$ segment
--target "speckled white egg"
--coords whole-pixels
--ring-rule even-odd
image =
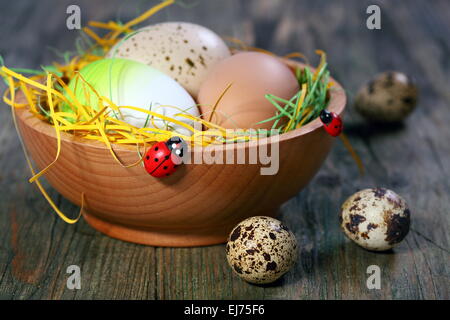
[[[403,120],[415,109],[418,97],[418,89],[410,78],[405,73],[390,71],[379,74],[367,84],[362,87],[358,92],[355,99],[355,109],[366,119],[373,122],[388,123],[398,122]]]
[[[349,238],[359,245],[369,250],[378,251],[384,251],[392,248],[403,240],[409,231],[410,223],[410,211],[404,199],[394,192],[384,188],[374,188],[372,189],[364,189],[354,194],[347,199],[342,206],[339,219],[341,227],[348,238]]]
[[[119,57],[134,60],[149,65],[170,76],[183,86],[194,98],[196,98],[201,85],[210,69],[222,60],[230,56],[229,49],[223,40],[214,32],[202,26],[190,23],[180,22],[168,22],[153,25],[137,30],[137,33],[123,40],[110,50],[107,57]]]
[[[270,217],[260,216],[256,216],[247,219],[238,224],[232,231],[229,236],[226,248],[228,263],[236,274],[247,282],[258,284],[264,284],[274,282],[289,270],[294,264],[297,259],[297,242],[293,233],[285,226],[280,221]]]

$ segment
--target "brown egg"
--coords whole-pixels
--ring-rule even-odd
[[[272,94],[287,100],[293,97],[299,90],[298,82],[292,71],[278,59],[267,54],[256,52],[244,52],[232,56],[222,61],[213,68],[202,85],[198,96],[198,100],[203,118],[209,120],[214,105],[222,92],[231,83],[233,84],[224,95],[218,104],[212,117],[211,121],[226,128],[237,128],[241,129],[260,128],[271,129],[273,122],[256,125],[257,122],[273,117],[278,109],[265,98],[265,94]]]

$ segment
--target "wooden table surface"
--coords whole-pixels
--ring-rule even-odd
[[[360,1],[284,1],[278,0],[232,1],[187,1],[155,16],[152,21],[181,20],[201,23],[224,35],[236,36],[254,45],[282,54],[300,50],[315,64],[318,60],[313,50],[321,49],[327,52],[332,75],[348,90],[349,102],[345,119],[347,135],[366,165],[367,174],[361,178],[353,161],[341,142],[337,141],[328,159],[310,185],[283,206],[281,219],[293,230],[300,244],[300,254],[295,268],[280,281],[270,286],[253,286],[235,277],[227,264],[223,245],[189,249],[147,247],[111,239],[94,230],[83,221],[73,225],[66,224],[57,217],[35,187],[26,181],[30,176],[11,118],[9,107],[2,102],[0,109],[0,298],[9,299],[450,299],[450,92],[449,88],[450,74],[450,2],[446,0]],[[69,4],[79,4],[83,24],[92,19],[103,21],[114,19],[128,20],[152,5],[156,1],[0,1],[0,53],[8,66],[34,68],[58,58],[49,47],[71,51],[77,32],[66,29],[66,9]],[[402,195],[409,203],[412,213],[412,228],[406,239],[391,253],[374,253],[366,251],[347,240],[339,228],[337,215],[342,202],[356,190],[376,186],[388,187]],[[417,109],[403,126],[381,128],[368,125],[352,109],[353,97],[359,86],[377,73],[386,70],[401,70],[415,77],[420,90],[420,101]],[[369,4],[380,4],[382,30],[367,30],[366,25],[366,9]],[[78,265],[81,269],[81,290],[69,290],[66,286],[68,265]],[[381,269],[381,290],[368,290],[366,268],[377,264]],[[75,216],[80,210],[50,188],[50,194],[63,211]]]

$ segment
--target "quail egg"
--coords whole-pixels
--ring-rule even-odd
[[[370,121],[375,122],[386,123],[399,122],[406,118],[415,108],[418,96],[418,90],[410,78],[403,73],[391,71],[382,73],[377,76],[371,81],[360,89],[355,99],[355,109],[365,118]]]
[[[247,219],[238,224],[229,235],[228,242],[226,246],[227,258],[229,264],[237,275],[248,282],[258,284],[264,284],[274,282],[289,270],[294,264],[297,258],[297,242],[293,233],[279,221],[273,218],[264,216],[256,216]]]
[[[389,250],[402,241],[409,232],[410,222],[410,211],[404,199],[394,192],[384,188],[371,188],[362,190],[354,194],[347,199],[342,206],[339,219],[340,225],[347,237],[366,249],[374,251],[382,251]]]

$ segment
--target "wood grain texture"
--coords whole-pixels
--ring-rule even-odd
[[[420,101],[417,109],[402,127],[369,127],[350,107],[345,118],[346,131],[353,145],[363,159],[367,174],[361,178],[348,152],[338,142],[314,180],[299,194],[283,206],[280,219],[292,229],[300,243],[301,251],[296,267],[279,282],[263,287],[250,285],[235,277],[227,265],[223,245],[192,249],[148,247],[111,239],[93,230],[83,221],[73,226],[66,225],[56,217],[34,186],[25,182],[29,176],[7,106],[0,107],[0,214],[0,298],[13,299],[99,299],[209,299],[450,299],[450,293],[450,195],[450,123],[448,83],[450,78],[449,51],[450,3],[444,0],[380,1],[293,1],[289,0],[225,1],[211,0],[189,9],[175,7],[155,17],[155,21],[180,20],[202,23],[224,35],[233,35],[280,54],[301,50],[316,64],[314,50],[318,48],[327,52],[332,74],[347,90],[351,105],[353,93],[376,73],[391,69],[405,72],[415,77],[420,90]],[[126,2],[98,1],[32,1],[0,2],[0,18],[3,28],[0,38],[0,51],[9,66],[34,67],[51,62],[56,57],[45,45],[67,50],[72,49],[76,33],[65,29],[65,10],[68,4],[78,3],[82,10],[82,21],[122,18],[126,20],[155,2],[143,1]],[[412,230],[405,240],[391,253],[377,254],[366,251],[349,242],[339,229],[337,218],[340,204],[355,191],[372,185],[392,188],[407,200],[412,210]],[[365,28],[365,10],[369,4],[379,4],[382,11],[382,30],[372,31]],[[82,274],[82,290],[66,289],[66,268],[72,264],[80,265]],[[381,267],[382,274],[381,290],[366,289],[366,267],[375,264]],[[49,187],[51,196],[64,211],[76,216],[78,209]]]

